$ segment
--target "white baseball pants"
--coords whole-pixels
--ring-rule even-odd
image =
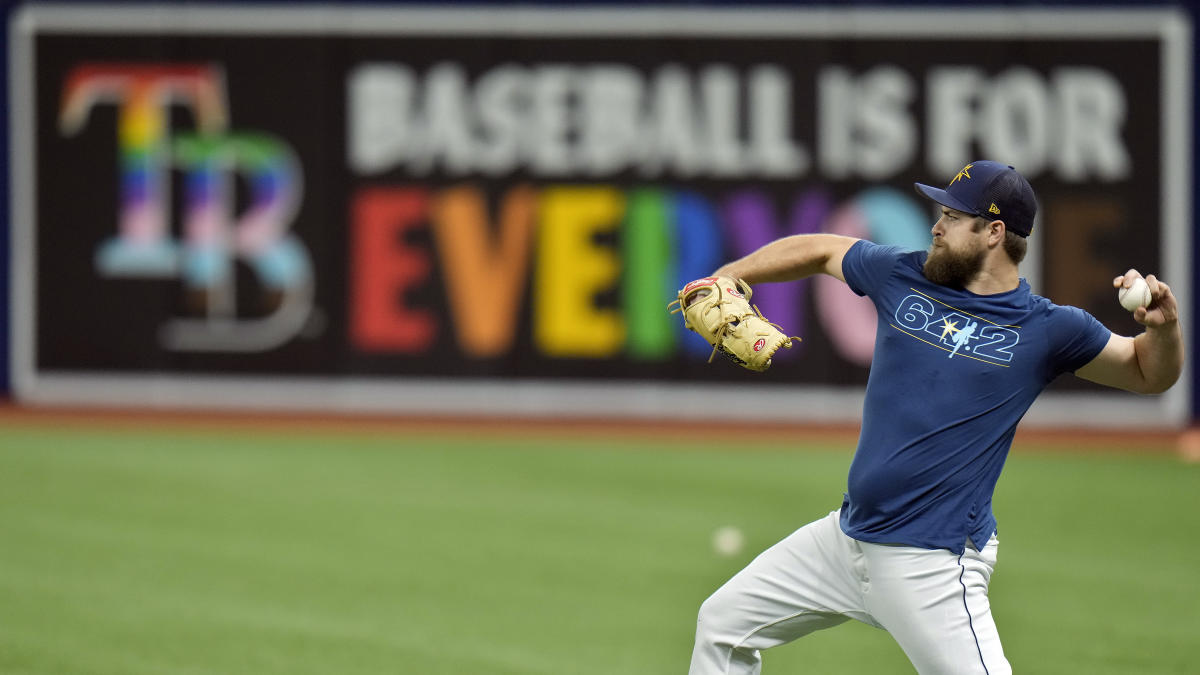
[[[996,561],[998,542],[994,535],[981,552],[968,545],[962,556],[945,549],[935,550],[860,542],[843,534],[838,511],[803,527],[761,554],[701,604],[690,675],[749,675],[761,672],[760,651],[854,619],[889,631],[921,675],[1011,675],[990,610],[987,587]]]

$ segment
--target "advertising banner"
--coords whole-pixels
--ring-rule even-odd
[[[1187,187],[1190,183],[1190,31],[1177,12],[1022,11],[1018,12],[593,9],[473,9],[34,6],[12,21],[14,175],[12,368],[18,397],[29,402],[216,406],[487,414],[686,416],[718,400],[736,401],[757,419],[842,421],[856,420],[875,335],[875,307],[829,277],[756,287],[752,301],[799,341],[760,376],[718,359],[665,308],[681,285],[782,236],[829,231],[924,250],[936,216],[911,183],[945,184],[977,158],[999,159],[1019,168],[1039,192],[1040,214],[1022,272],[1040,295],[1085,308],[1118,333],[1140,329],[1117,303],[1110,280],[1130,267],[1159,274],[1182,296],[1191,275]],[[1185,382],[1163,397],[1137,399],[1067,377],[1054,384],[1035,423],[1183,422],[1189,401]],[[1012,331],[982,328],[957,345],[956,353],[1004,366]],[[943,326],[971,320],[934,305],[911,316],[904,327],[936,344],[947,339]]]

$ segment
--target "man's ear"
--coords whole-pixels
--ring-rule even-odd
[[[998,245],[1002,244],[1006,236],[1006,224],[1001,220],[994,220],[989,223],[989,244]]]

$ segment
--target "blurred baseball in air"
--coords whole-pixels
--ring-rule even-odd
[[[745,544],[745,538],[742,532],[739,528],[732,526],[724,526],[716,529],[712,536],[712,545],[715,552],[720,555],[728,557],[738,554],[743,548]]]

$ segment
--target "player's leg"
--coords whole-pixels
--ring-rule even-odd
[[[842,534],[836,512],[798,530],[760,555],[707,599],[700,608],[690,675],[757,674],[761,667],[760,650],[786,643],[817,630],[834,626],[852,618],[869,621],[862,607],[861,587],[855,569],[862,570],[863,560],[857,543]]]
[[[988,585],[996,561],[997,541],[994,536],[981,552],[969,546],[962,556],[949,551],[863,544],[870,580],[864,602],[872,615],[895,638],[921,675],[1011,675],[1011,667],[1004,656],[988,598]]]

